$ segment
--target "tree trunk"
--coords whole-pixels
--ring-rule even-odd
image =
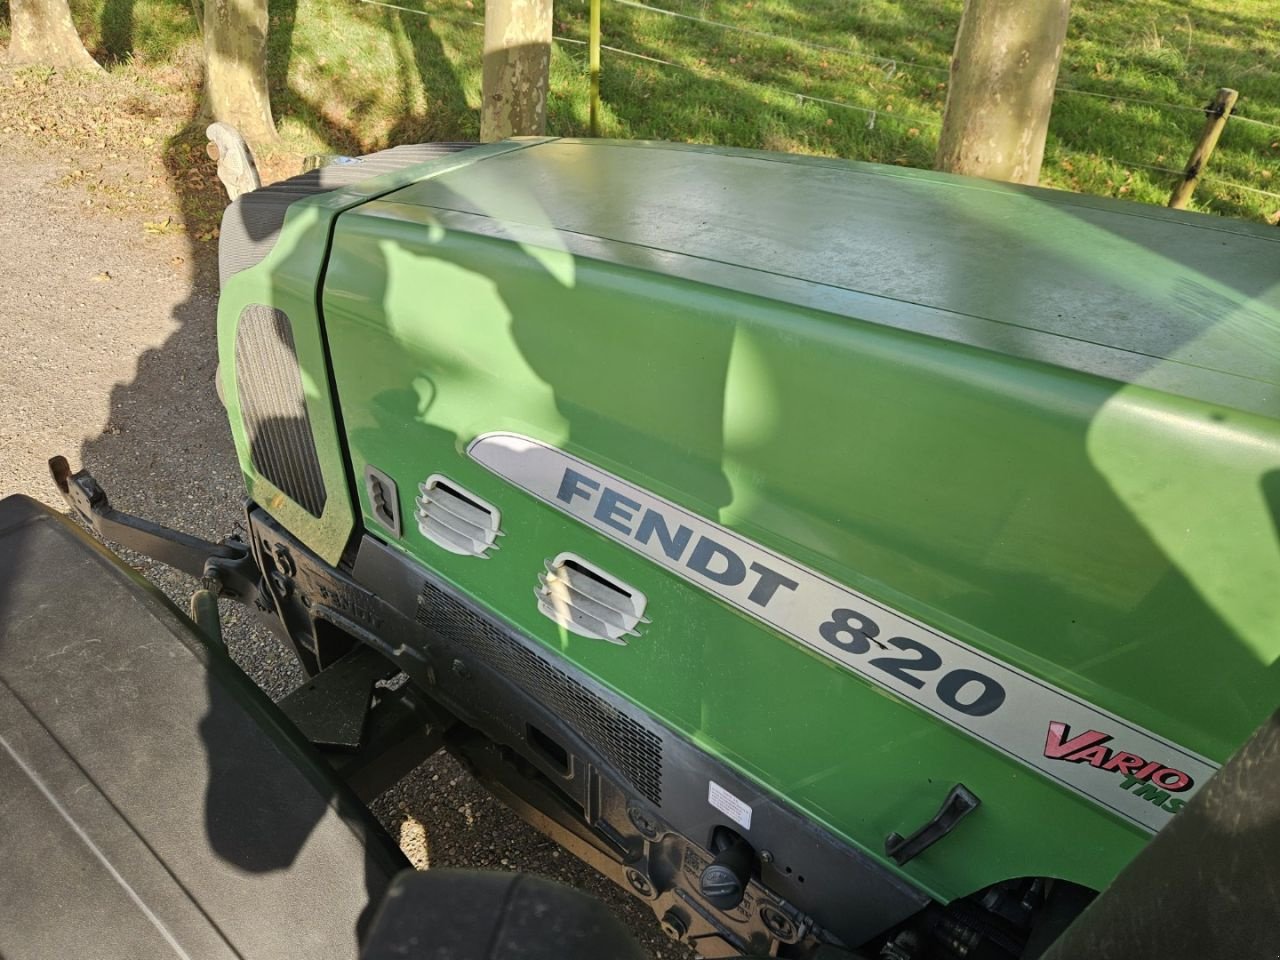
[[[267,0],[204,0],[203,32],[205,59],[205,102],[212,119],[233,125],[250,144],[256,145],[278,139],[271,110],[266,75],[267,32],[268,24]]]
[[[64,68],[97,70],[101,69],[85,49],[74,27],[67,0],[10,0],[11,37],[9,47],[9,62],[15,64],[39,64]]]
[[[966,0],[957,36],[950,72],[950,82],[935,165],[938,170],[1035,185],[1039,178],[1055,86],[1068,23],[1070,0]]]
[[[541,135],[545,132],[547,95],[552,34],[552,0],[487,0],[485,7],[484,45],[482,79],[481,140],[488,142],[512,136]]]

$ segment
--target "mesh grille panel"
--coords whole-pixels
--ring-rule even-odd
[[[649,800],[658,805],[661,801],[661,738],[635,722],[531,650],[514,640],[490,621],[474,613],[444,591],[427,582],[418,601],[416,620],[433,633],[472,651],[556,713],[590,743]]]
[[[290,321],[285,312],[263,305],[247,306],[240,316],[235,345],[236,379],[243,423],[250,442],[251,461],[254,469],[311,514],[319,518],[327,498],[309,419]]]

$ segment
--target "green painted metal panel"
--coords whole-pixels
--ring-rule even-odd
[[[372,463],[396,480],[407,519],[419,481],[440,472],[501,508],[506,538],[488,561],[446,554],[408,523],[394,545],[815,819],[878,856],[886,834],[923,823],[955,781],[969,785],[984,804],[959,830],[901,871],[944,900],[1012,875],[1062,876],[1100,889],[1144,842],[1145,833],[959,730],[873,685],[501,480],[465,456],[475,436],[504,429],[551,444],[1218,763],[1273,709],[1280,690],[1279,430],[1275,357],[1280,330],[1273,240],[1257,231],[1188,215],[884,168],[669,148],[549,143],[412,186],[339,217],[322,301],[353,469]],[[625,648],[567,634],[536,612],[533,591],[544,560],[568,549],[646,592],[652,624]]]
[[[536,239],[538,229],[616,241],[629,246],[638,265],[663,271],[663,259],[678,253],[701,260],[709,283],[715,266],[747,269],[761,295],[925,332],[1109,377],[1140,382],[1275,416],[1280,409],[1280,337],[1277,332],[1280,236],[1265,226],[1069,193],[905,169],[804,157],[668,145],[558,140],[523,155],[505,157],[399,190],[385,201],[477,216]],[[946,311],[946,325],[929,325],[920,307]],[[737,289],[740,280],[719,277],[719,284]]]
[[[401,187],[477,159],[527,147],[537,140],[503,143],[469,151],[366,180],[351,187],[301,199],[290,206],[278,240],[262,262],[229,278],[221,291],[218,314],[219,367],[223,398],[248,495],[328,562],[336,563],[352,534],[355,519],[335,404],[330,387],[325,344],[319,318],[319,295],[334,222],[340,212]],[[268,479],[253,465],[250,440],[244,425],[236,376],[235,345],[241,314],[247,306],[258,304],[276,308],[289,316],[311,426],[327,496],[321,516],[314,517]]]

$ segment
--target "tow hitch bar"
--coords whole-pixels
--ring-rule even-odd
[[[110,504],[106,493],[93,476],[85,469],[72,473],[66,457],[56,456],[48,461],[53,480],[71,509],[101,537],[186,573],[202,581],[204,587],[217,595],[252,605],[260,598],[260,575],[248,545],[232,538],[220,544],[211,542],[114,509]]]

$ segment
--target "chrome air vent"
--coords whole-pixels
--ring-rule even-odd
[[[456,554],[487,558],[487,551],[497,548],[495,541],[497,537],[503,535],[500,529],[500,510],[444,477],[436,473],[420,484],[415,513],[419,530],[427,539],[446,550]]]
[[[539,611],[557,624],[578,635],[625,645],[624,636],[640,636],[635,628],[640,624],[649,622],[643,615],[647,600],[644,595],[579,557],[569,553],[563,553],[546,563],[546,572],[539,575],[540,586],[536,591]]]

